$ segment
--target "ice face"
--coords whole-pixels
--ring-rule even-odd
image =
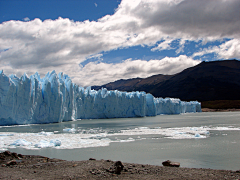
[[[54,123],[79,119],[115,118],[154,116],[161,114],[177,114],[189,112],[201,112],[201,105],[198,101],[184,102],[179,99],[169,98],[156,98],[151,95],[144,92],[133,92],[107,91],[107,89],[102,89],[97,91],[93,90],[89,87],[85,89],[73,83],[68,75],[61,73],[57,75],[55,71],[46,74],[44,78],[41,79],[39,74],[37,73],[29,77],[25,74],[20,78],[14,75],[7,76],[0,70],[0,125],[29,124]]]

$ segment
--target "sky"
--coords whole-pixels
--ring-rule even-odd
[[[31,75],[38,71],[42,78],[46,73],[54,70],[58,73],[62,72],[69,75],[74,83],[84,87],[96,85],[101,85],[121,79],[126,79],[139,77],[144,78],[157,74],[175,74],[185,69],[196,65],[203,61],[209,61],[235,59],[240,60],[240,0],[234,0],[67,0],[0,0],[0,67],[6,75],[15,74],[19,77],[25,73]]]

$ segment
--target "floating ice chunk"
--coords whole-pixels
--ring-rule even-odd
[[[131,142],[136,140],[130,137],[129,138],[125,140],[121,140],[118,142]]]
[[[140,127],[137,129],[149,129],[149,127]]]
[[[42,131],[39,133],[37,134],[40,135],[48,136],[54,133],[52,132],[48,132]]]
[[[240,130],[239,126],[238,128],[234,127],[209,127],[208,130],[214,130],[219,131],[223,130],[221,131],[235,130]]]
[[[0,138],[0,151],[6,151],[8,147],[7,146],[4,142],[4,140],[3,142]]]
[[[52,147],[61,146],[61,141],[59,140],[50,140],[50,142],[49,142],[45,140],[41,140],[40,142],[34,145],[36,148],[47,148]]]
[[[197,134],[196,132],[195,137],[203,137],[198,133]]]
[[[73,133],[77,130],[74,128],[67,128],[63,129],[63,132]]]
[[[205,126],[200,127],[185,127],[167,128],[155,127],[157,128],[142,127],[124,130],[114,131],[111,128],[103,132],[103,130],[99,128],[99,129],[84,130],[85,133],[57,133],[47,132],[47,133],[43,131],[39,133],[26,133],[0,132],[0,151],[4,150],[8,148],[20,147],[28,149],[45,148],[69,149],[80,148],[96,147],[103,146],[108,146],[112,142],[129,142],[137,140],[142,140],[148,138],[152,138],[157,139],[161,138],[178,139],[201,139],[209,137],[211,135],[209,131],[221,131],[224,129],[230,131],[240,130],[240,127],[230,127],[232,128]],[[114,140],[109,139],[111,136]],[[113,133],[107,133],[111,131]],[[222,132],[221,135],[225,135]],[[148,136],[153,135],[155,136]]]
[[[48,141],[42,140],[40,142],[34,145],[36,148],[43,148],[50,147],[50,143]],[[52,146],[51,145],[51,147],[52,147]]]
[[[61,146],[61,141],[56,139],[52,139],[51,141],[50,139],[50,144],[53,144],[55,146]]]
[[[14,136],[14,134],[0,134],[0,136]]]
[[[10,144],[12,146],[30,146],[31,144],[31,142],[29,142],[24,139],[19,139]]]
[[[190,130],[195,131],[199,130],[195,127],[192,128],[190,128]]]

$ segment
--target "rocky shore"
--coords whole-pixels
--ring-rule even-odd
[[[202,108],[202,112],[229,112],[240,111],[240,109],[214,109],[206,108]]]
[[[41,156],[29,155],[23,155],[6,151],[1,153],[0,154],[0,179],[148,179],[192,179],[240,179],[240,171],[223,170],[203,169],[159,166],[142,164],[124,163],[120,161],[115,162],[110,160],[96,160],[91,158],[86,161],[66,161],[58,159],[52,159],[45,157]]]

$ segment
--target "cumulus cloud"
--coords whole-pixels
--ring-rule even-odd
[[[185,55],[181,55],[178,57],[166,57],[160,60],[152,60],[148,61],[144,60],[136,60],[128,59],[120,63],[115,64],[111,63],[110,64],[101,62],[97,63],[95,62],[91,62],[87,63],[84,67],[82,66],[76,66],[71,64],[67,64],[62,67],[60,66],[55,68],[56,72],[62,72],[63,68],[68,74],[72,79],[73,82],[79,85],[84,87],[96,85],[101,85],[121,79],[135,78],[139,77],[144,78],[154,75],[159,74],[175,74],[189,67],[195,66],[201,62],[201,61],[190,58]],[[13,72],[19,77],[23,75],[23,72],[20,70],[12,68],[9,64],[5,63],[1,67],[4,71],[5,74],[9,74]],[[45,71],[50,72],[53,70],[51,66],[38,71],[42,78],[45,74]],[[35,73],[34,69],[28,69],[26,74],[30,75]]]
[[[151,51],[156,51],[156,50],[160,51],[165,50],[173,49],[171,46],[171,44],[174,39],[170,38],[167,39],[163,41],[164,42],[159,43],[157,47],[152,48]]]
[[[152,60],[148,61],[142,60],[137,60],[127,59],[121,63],[113,64],[102,63],[104,62],[98,63],[90,62],[81,69],[78,74],[79,78],[75,77],[74,81],[83,86],[98,85],[102,85],[109,82],[115,81],[119,79],[124,79],[140,77],[145,78],[157,74],[175,74],[189,67],[195,66],[202,61],[194,60],[184,55],[180,55],[179,57],[166,57],[161,60]]]
[[[218,46],[214,46],[209,48],[205,48],[202,50],[193,54],[192,57],[201,56],[205,55],[206,54],[215,53],[217,57],[217,58],[222,59],[240,59],[240,40],[238,39],[232,39]]]
[[[90,77],[81,73],[83,72],[88,73],[80,68],[79,64],[85,61],[90,56],[115,49],[140,45],[152,46],[152,51],[170,49],[172,40],[180,39],[180,47],[176,52],[178,53],[183,52],[185,40],[192,41],[197,41],[200,39],[204,41],[212,41],[218,39],[229,38],[233,40],[229,45],[217,47],[213,51],[223,57],[228,57],[239,56],[238,52],[231,49],[239,47],[232,42],[239,41],[240,36],[240,0],[221,0],[217,1],[201,0],[136,0],[132,1],[126,0],[122,0],[114,15],[107,15],[101,18],[97,21],[74,22],[67,18],[64,19],[60,17],[55,20],[47,20],[43,21],[38,18],[27,22],[11,20],[0,24],[0,65],[5,71],[13,73],[36,72],[45,73],[54,69],[60,71],[71,74],[74,79],[81,78],[78,74],[79,73],[84,77]],[[88,63],[85,68],[98,66],[99,68],[108,64],[101,64]],[[138,71],[135,65],[132,70]],[[126,72],[121,74],[130,77]],[[108,65],[115,68],[114,63]],[[228,53],[225,56],[221,52]],[[119,66],[127,64],[116,64]],[[93,79],[88,81],[95,82]],[[131,66],[128,71],[131,72]],[[95,67],[93,72],[97,70]],[[125,78],[119,76],[117,78]]]

